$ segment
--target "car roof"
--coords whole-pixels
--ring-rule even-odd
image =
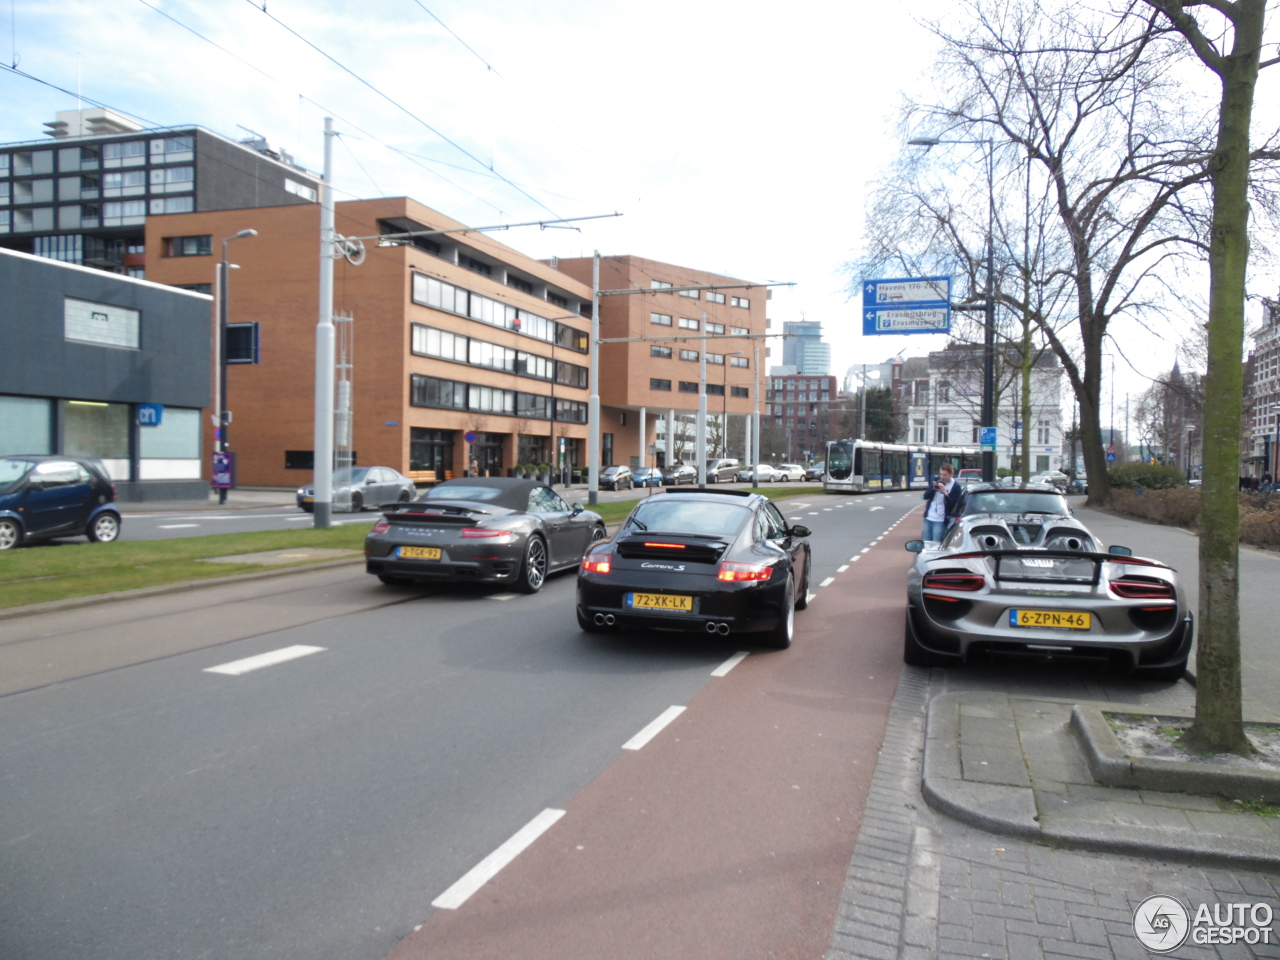
[[[967,495],[987,491],[1048,493],[1047,494],[1061,495],[1057,488],[1049,484],[1029,482],[1024,484],[1020,481],[997,481],[971,485],[967,489]]]
[[[483,502],[523,512],[527,509],[529,492],[546,485],[520,478],[476,477],[474,478],[457,478],[441,482],[432,487],[433,499],[448,499],[448,497],[439,495],[435,491],[447,490],[452,487],[480,487],[497,488],[502,491],[498,496],[491,500],[479,501],[468,501],[466,497],[455,498],[465,502]]]
[[[740,502],[744,500],[752,500],[760,502],[767,502],[767,498],[757,493],[747,490],[706,490],[698,489],[680,490],[676,487],[663,492],[661,496],[668,499],[681,499],[706,500],[710,498],[724,498],[725,502]]]

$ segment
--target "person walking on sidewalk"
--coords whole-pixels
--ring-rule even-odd
[[[940,475],[924,493],[923,498],[928,502],[923,523],[922,538],[926,541],[941,541],[948,525],[948,519],[954,515],[963,489],[954,479],[954,467],[949,463],[944,462],[940,467]]]

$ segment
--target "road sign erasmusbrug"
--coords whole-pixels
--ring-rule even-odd
[[[862,282],[864,335],[882,335],[950,332],[950,276],[919,278],[873,279]]]

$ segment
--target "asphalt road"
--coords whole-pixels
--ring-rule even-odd
[[[169,539],[227,533],[237,533],[309,527],[313,524],[313,516],[296,508],[284,507],[270,507],[255,509],[214,509],[167,513],[147,512],[129,512],[127,504],[122,504],[121,541]],[[332,522],[337,525],[352,523],[372,525],[381,515],[372,511],[358,514],[340,514],[334,516]]]
[[[391,591],[357,570],[312,572],[227,593],[201,591],[0,624],[0,657],[17,656],[43,680],[0,699],[0,955],[9,960],[80,958],[378,958],[397,948],[419,957],[492,913],[503,882],[533,910],[471,955],[553,954],[569,929],[583,929],[583,949],[614,931],[651,929],[663,944],[615,943],[599,955],[672,956],[668,935],[699,927],[695,902],[654,892],[684,889],[730,864],[749,873],[745,898],[722,876],[714,897],[699,901],[732,936],[706,941],[698,956],[791,955],[800,917],[820,952],[830,930],[900,658],[901,575],[909,562],[899,542],[917,535],[915,517],[887,532],[920,499],[909,493],[859,498],[822,496],[785,505],[784,514],[813,528],[814,602],[797,620],[797,642],[788,652],[757,652],[713,678],[740,650],[733,639],[657,633],[588,636],[573,623],[573,575],[556,577],[533,598],[475,588]],[[430,904],[545,810],[568,810],[563,821],[459,909],[437,910]],[[629,850],[648,864],[639,901],[616,856],[547,861],[569,837],[626,839],[645,838]],[[609,901],[594,926],[562,922],[573,914],[544,881],[565,876]],[[299,645],[322,649],[235,676],[208,670]],[[610,815],[642,786],[655,814],[642,834]],[[620,747],[675,705],[689,708],[637,753]],[[689,723],[699,724],[698,755],[669,753]],[[739,804],[741,789],[769,788]],[[719,817],[726,829],[698,832]]]

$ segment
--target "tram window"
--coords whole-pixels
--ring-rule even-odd
[[[881,475],[881,456],[880,451],[874,450],[863,450],[864,461],[866,468],[864,476],[877,476]]]

